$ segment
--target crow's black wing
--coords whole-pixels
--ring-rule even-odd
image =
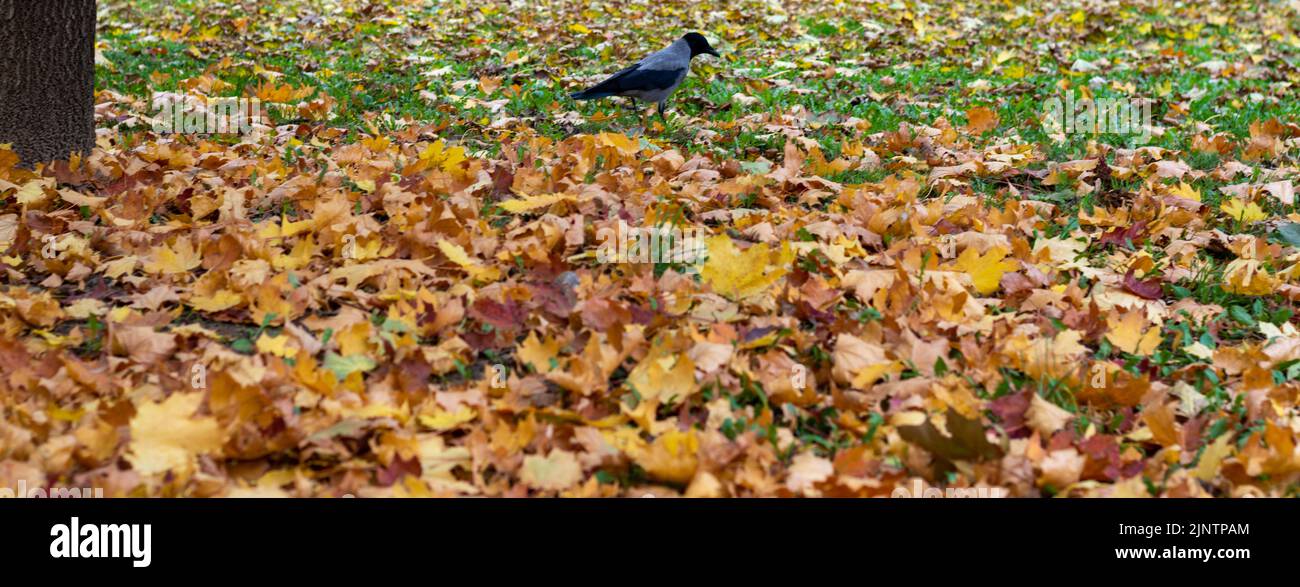
[[[681,74],[681,70],[655,69],[639,69],[640,63],[616,73],[610,77],[589,89],[573,94],[572,98],[581,100],[626,94],[630,92],[661,90],[671,88]]]

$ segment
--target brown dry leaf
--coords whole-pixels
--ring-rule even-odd
[[[1153,353],[1162,340],[1159,326],[1147,327],[1147,321],[1141,312],[1129,312],[1118,318],[1114,313],[1110,317],[1110,329],[1106,337],[1116,348],[1126,353],[1146,356]]]
[[[861,373],[871,372],[883,365],[887,366],[893,363],[886,356],[882,347],[867,342],[855,336],[848,334],[839,334],[832,354],[833,368],[833,377],[842,384],[849,384],[855,381]]]
[[[1026,421],[1030,427],[1038,432],[1044,437],[1048,437],[1060,430],[1075,416],[1071,413],[1036,394],[1031,394],[1030,404],[1025,413]]]
[[[357,10],[315,10],[302,0],[261,3],[254,23],[236,2],[204,2],[204,19],[230,26],[194,27],[195,10],[137,10],[124,0],[99,0],[100,28],[133,34],[100,36],[96,54],[130,56],[138,75],[96,77],[94,149],[69,160],[24,169],[12,147],[0,145],[0,369],[6,417],[0,424],[0,477],[103,482],[114,495],[616,496],[624,493],[698,496],[881,495],[906,475],[932,488],[1005,487],[1015,496],[1286,496],[1294,486],[1297,400],[1287,366],[1300,357],[1299,321],[1284,311],[1300,302],[1300,216],[1293,209],[1300,125],[1272,113],[1293,94],[1295,10],[1240,10],[1242,2],[1032,4],[1010,19],[979,3],[784,3],[780,6],[669,3],[651,12],[546,0],[506,10],[501,3],[369,2]],[[721,46],[725,59],[698,59],[666,116],[567,97],[661,45],[688,20]],[[194,101],[241,94],[267,106],[244,134],[155,132],[154,96]],[[1053,97],[1100,108],[1102,99],[1156,105],[1153,120],[1087,119],[1054,129]],[[162,42],[183,45],[194,69],[157,72]],[[607,255],[609,242],[639,243],[633,259]],[[596,478],[636,472],[636,489]],[[364,76],[320,65],[364,63]],[[1192,69],[1217,83],[1181,84]],[[356,44],[358,22],[380,31]]]
[[[1040,465],[1042,473],[1039,480],[1043,484],[1048,484],[1058,489],[1064,488],[1078,482],[1085,466],[1086,458],[1073,448],[1067,448],[1047,453],[1046,457]]]
[[[942,431],[929,417],[918,425],[900,425],[897,429],[902,438],[925,449],[936,456],[947,461],[970,460],[981,460],[995,457],[999,452],[998,448],[987,440],[984,428],[979,419],[967,419],[950,407],[944,415]]]
[[[1150,429],[1154,440],[1163,446],[1172,446],[1179,443],[1179,437],[1177,425],[1175,422],[1172,404],[1152,404],[1142,411],[1141,417]]]
[[[970,109],[966,113],[969,122],[966,127],[967,132],[975,135],[979,135],[998,126],[999,122],[999,118],[996,112],[983,106]]]
[[[157,332],[151,327],[145,326],[119,326],[113,329],[113,337],[121,353],[126,355],[133,361],[148,365],[154,364],[170,355],[176,347],[175,335],[169,333]]]

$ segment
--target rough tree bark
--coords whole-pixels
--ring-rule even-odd
[[[26,167],[37,162],[66,159],[73,153],[88,153],[94,144],[94,46],[96,15],[95,0],[0,0],[0,143],[10,143]]]

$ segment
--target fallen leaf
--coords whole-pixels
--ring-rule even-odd
[[[729,236],[719,235],[706,240],[709,258],[700,270],[703,280],[719,294],[733,300],[738,301],[761,294],[789,271],[789,265],[794,259],[794,253],[787,243],[776,251],[770,250],[767,244],[754,245],[742,252],[734,244]]]
[[[162,402],[146,402],[139,406],[130,423],[131,442],[128,460],[135,471],[142,475],[158,475],[170,472],[180,474],[194,470],[197,455],[219,452],[223,443],[223,435],[215,419],[211,417],[194,417],[203,399],[204,393],[190,393],[174,393]]]

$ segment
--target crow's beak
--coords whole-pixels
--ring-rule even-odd
[[[720,58],[722,56],[714,49],[711,48],[705,51],[708,54],[712,55],[712,56]]]

